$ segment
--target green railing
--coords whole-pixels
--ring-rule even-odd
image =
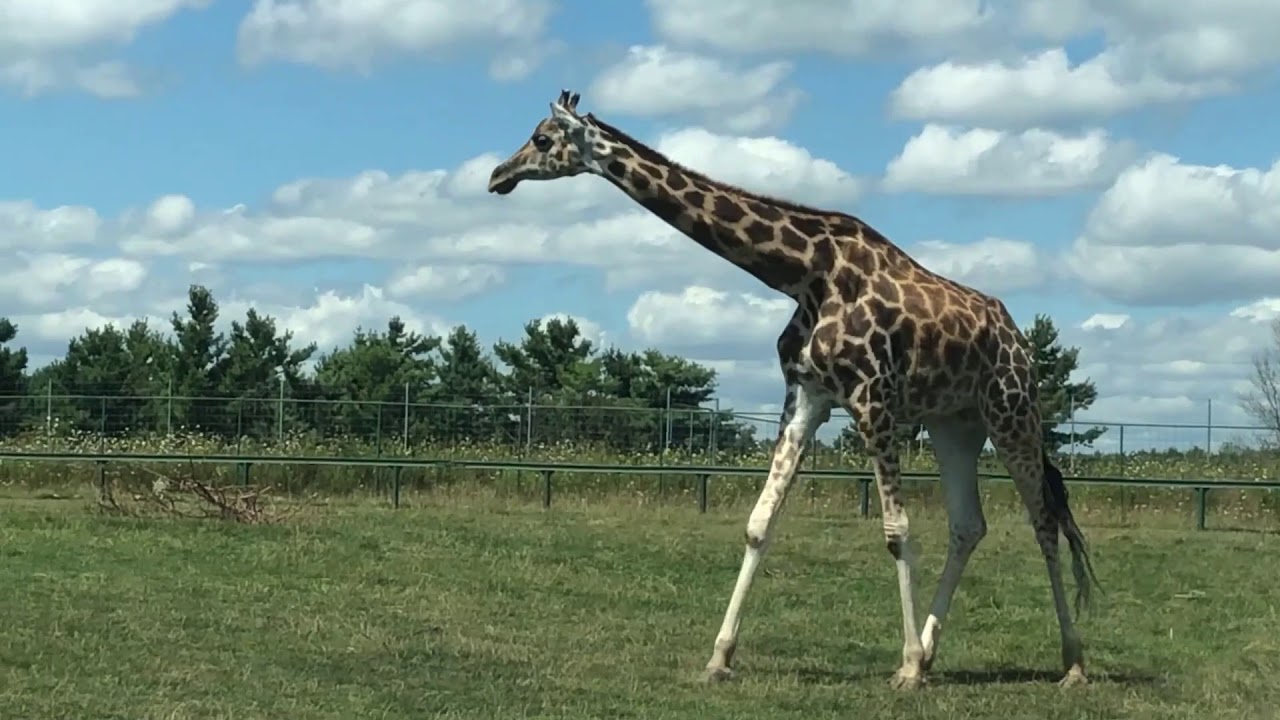
[[[241,483],[248,485],[254,465],[327,466],[384,468],[392,471],[391,502],[396,509],[401,505],[402,473],[406,468],[420,469],[530,472],[541,476],[542,506],[549,509],[552,504],[555,474],[665,475],[692,476],[696,481],[696,496],[699,512],[708,511],[710,479],[715,476],[729,477],[762,476],[768,471],[765,467],[677,465],[625,465],[621,464],[466,460],[410,457],[346,457],[207,454],[193,455],[130,453],[77,453],[0,451],[0,460],[59,463],[91,463],[95,465],[99,487],[105,486],[107,464],[112,463],[180,463],[233,466]],[[1216,490],[1263,490],[1272,492],[1280,490],[1280,481],[1216,480],[1099,477],[1076,476],[1067,478],[1069,484],[1187,489],[1194,493],[1196,529],[1205,530],[1209,492]],[[863,518],[870,516],[870,488],[875,476],[870,471],[802,468],[797,474],[804,479],[827,479],[858,482],[860,513]],[[926,481],[936,479],[936,473],[903,472],[903,480]],[[1010,482],[1010,476],[980,471],[979,478],[999,482]]]

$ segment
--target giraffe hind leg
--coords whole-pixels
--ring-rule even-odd
[[[1067,535],[1076,568],[1076,579],[1085,581],[1078,589],[1079,599],[1087,597],[1091,571],[1081,532],[1071,516],[1060,472],[1049,462],[1038,433],[993,435],[992,439],[998,454],[1009,472],[1029,513],[1036,540],[1043,554],[1050,583],[1055,613],[1059,624],[1065,674],[1060,683],[1063,687],[1085,684],[1083,643],[1073,619],[1064,583],[1058,549],[1060,529]]]
[[[954,417],[925,422],[940,471],[940,480],[948,519],[949,539],[946,558],[921,636],[924,651],[923,668],[927,672],[935,662],[942,630],[954,596],[970,557],[988,531],[978,490],[977,462],[987,438],[986,429],[978,418]]]

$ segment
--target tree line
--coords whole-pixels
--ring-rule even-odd
[[[192,285],[183,312],[172,312],[166,332],[142,319],[122,328],[111,324],[87,329],[69,341],[65,355],[42,367],[29,371],[27,351],[17,345],[19,327],[0,317],[0,432],[102,433],[197,432],[226,437],[355,437],[378,443],[430,441],[492,443],[602,442],[620,450],[647,452],[669,447],[726,452],[773,441],[727,410],[708,409],[718,388],[716,371],[689,359],[652,349],[636,351],[597,347],[571,319],[530,320],[517,342],[500,340],[487,349],[472,330],[458,325],[442,338],[410,331],[400,317],[391,317],[383,330],[357,329],[348,345],[323,352],[313,343],[301,344],[273,318],[251,308],[224,333],[218,329],[221,309],[208,287]],[[1054,449],[1072,440],[1058,428],[1072,409],[1087,408],[1097,397],[1092,382],[1070,383],[1069,376],[1078,364],[1078,349],[1062,347],[1051,319],[1038,315],[1027,331],[1039,364],[1046,437]],[[1091,427],[1076,434],[1076,442],[1091,443],[1103,430]],[[847,428],[836,442],[855,450],[859,439]],[[904,428],[904,435],[915,438],[920,428]]]

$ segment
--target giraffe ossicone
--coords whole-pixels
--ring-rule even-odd
[[[730,678],[745,601],[769,546],[809,440],[837,406],[848,410],[870,454],[879,494],[886,544],[897,570],[903,632],[903,662],[890,683],[901,690],[919,687],[936,659],[944,623],[969,558],[987,532],[977,484],[977,462],[988,439],[1017,487],[1045,561],[1060,632],[1065,686],[1085,683],[1083,646],[1069,607],[1059,559],[1059,535],[1067,538],[1079,604],[1096,581],[1083,535],[1070,510],[1064,478],[1044,449],[1033,356],[1025,339],[1001,300],[927,269],[867,223],[848,213],[812,207],[733,186],[681,165],[591,114],[578,114],[579,94],[562,89],[549,117],[538,122],[527,141],[491,172],[488,191],[506,196],[523,181],[543,181],[589,173],[598,175],[683,234],[796,302],[795,311],[775,344],[786,393],[767,479],[747,522],[744,557],[705,671],[710,681]],[[948,553],[923,628],[918,630],[914,588],[915,567],[908,517],[902,499],[896,427],[918,424],[927,429],[938,463],[949,527]]]

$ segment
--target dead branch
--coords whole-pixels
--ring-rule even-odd
[[[100,508],[110,513],[131,516],[163,516],[194,519],[217,519],[246,524],[271,524],[283,522],[294,517],[306,507],[306,502],[281,503],[282,497],[271,494],[271,486],[243,485],[239,484],[223,485],[209,483],[198,479],[192,462],[188,475],[176,477],[159,472],[149,467],[136,465],[131,466],[154,477],[149,486],[129,492],[129,501],[121,501],[115,481],[110,481],[100,488],[98,502]]]

